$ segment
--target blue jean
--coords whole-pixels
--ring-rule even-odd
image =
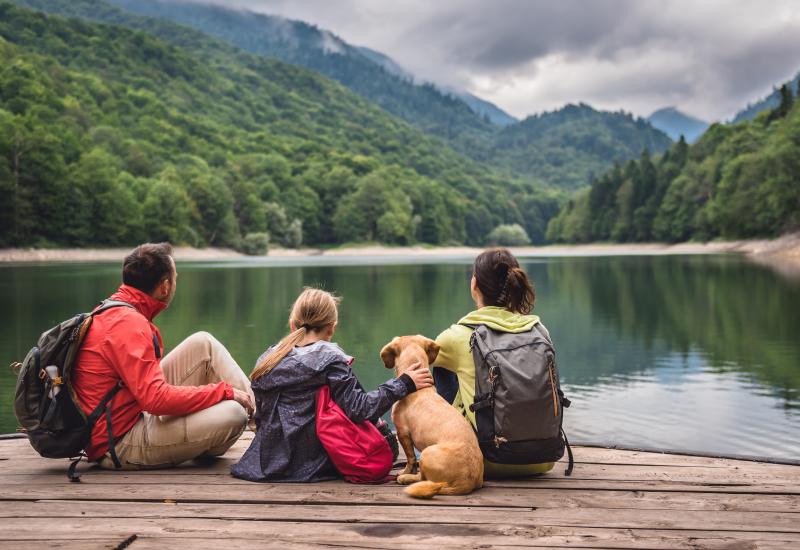
[[[449,403],[453,403],[458,392],[459,387],[458,378],[456,374],[446,369],[439,367],[433,367],[433,371],[434,385],[438,394],[444,398]]]

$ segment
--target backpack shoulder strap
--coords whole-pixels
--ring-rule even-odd
[[[135,310],[136,308],[132,304],[120,300],[116,300],[106,299],[101,302],[100,305],[91,312],[91,315],[96,315],[103,312],[113,308],[120,307],[127,307]]]
[[[553,345],[552,339],[548,330],[540,321],[534,324],[534,329],[538,330],[544,337],[551,346]]]
[[[79,326],[73,334],[72,341],[76,341],[79,347],[82,343],[86,334],[91,326],[94,316],[107,310],[118,307],[128,307],[135,310],[134,306],[126,302],[113,300],[105,300],[100,303],[100,305],[87,314],[84,314]]]
[[[107,310],[118,307],[127,307],[139,312],[133,305],[124,301],[107,299],[102,301],[100,305],[91,312],[90,317],[92,317]],[[162,351],[156,333],[152,332],[152,339],[156,357],[160,359],[162,356]],[[88,325],[85,329],[88,330]]]

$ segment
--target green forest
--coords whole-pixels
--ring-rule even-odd
[[[484,167],[314,72],[247,53],[192,30],[165,22],[186,48],[166,43],[150,34],[120,27],[52,16],[0,3],[0,159],[0,192],[4,197],[0,219],[0,246],[42,246],[127,245],[145,240],[163,240],[197,246],[241,247],[247,235],[269,234],[271,242],[286,246],[364,241],[480,244],[494,227],[504,223],[520,224],[532,239],[542,241],[547,220],[558,210],[559,194],[529,179],[513,178]]]
[[[586,185],[590,177],[605,172],[613,162],[636,158],[644,147],[656,153],[666,150],[672,142],[668,136],[643,120],[626,113],[600,112],[586,105],[569,105],[561,109],[531,116],[517,124],[501,127],[474,113],[464,101],[442,91],[431,84],[415,84],[408,75],[393,74],[354,47],[340,41],[335,44],[340,51],[332,51],[324,46],[335,38],[314,26],[298,21],[211,5],[168,2],[157,0],[110,0],[114,4],[137,13],[153,16],[193,27],[249,51],[315,70],[339,82],[352,91],[423,131],[446,141],[450,147],[468,157],[503,173],[531,178],[559,188],[573,190]],[[107,9],[104,16],[72,5],[67,12],[128,25],[136,21],[130,16],[111,15]],[[47,10],[54,10],[53,2],[26,0],[27,4],[48,4]],[[158,35],[170,41],[169,35]]]
[[[800,229],[800,105],[789,86],[785,85],[780,89],[781,101],[775,108],[761,113],[752,120],[731,125],[713,124],[694,145],[689,146],[682,139],[660,156],[652,156],[645,150],[639,160],[619,165],[595,180],[589,188],[572,198],[548,225],[547,238],[555,242],[588,242],[599,241],[640,242],[649,241],[678,242],[690,240],[730,239],[777,236],[783,233]]]
[[[309,24],[218,6],[168,2],[113,0],[113,4],[100,0],[15,0],[16,4],[56,14],[113,24],[144,31],[198,58],[234,58],[233,63],[242,61],[242,50],[297,66],[309,68],[338,82],[354,93],[427,134],[504,178],[530,180],[557,188],[570,190],[586,185],[592,175],[604,172],[615,161],[623,162],[638,156],[644,146],[657,153],[665,150],[672,142],[664,133],[626,113],[597,111],[585,105],[572,106],[530,117],[520,123],[504,128],[497,126],[470,110],[466,103],[428,84],[415,84],[405,77],[390,72],[359,49],[342,42],[336,42],[341,51],[334,52],[321,46],[333,36]],[[297,87],[296,92],[303,95],[305,90]]]

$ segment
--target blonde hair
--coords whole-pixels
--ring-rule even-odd
[[[318,332],[338,321],[338,311],[337,307],[340,302],[340,298],[330,293],[320,289],[306,287],[294,303],[289,318],[289,325],[297,328],[283,338],[273,350],[269,353],[257,364],[250,377],[254,380],[269,373],[297,345],[302,341],[308,332]]]

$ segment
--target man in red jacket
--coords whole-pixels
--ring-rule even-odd
[[[217,456],[225,453],[240,436],[254,407],[249,380],[224,346],[208,333],[200,332],[190,336],[161,360],[162,338],[152,319],[170,304],[176,290],[177,274],[170,244],[147,244],[137,246],[123,262],[123,285],[109,298],[131,305],[111,308],[96,315],[78,355],[73,376],[73,384],[78,402],[88,415],[109,391],[121,382],[122,387],[110,402],[112,431],[115,445],[110,445],[107,423],[103,416],[95,425],[86,452],[89,460],[98,462],[103,467],[133,469],[173,466],[200,456]],[[115,452],[120,466],[115,465]]]

